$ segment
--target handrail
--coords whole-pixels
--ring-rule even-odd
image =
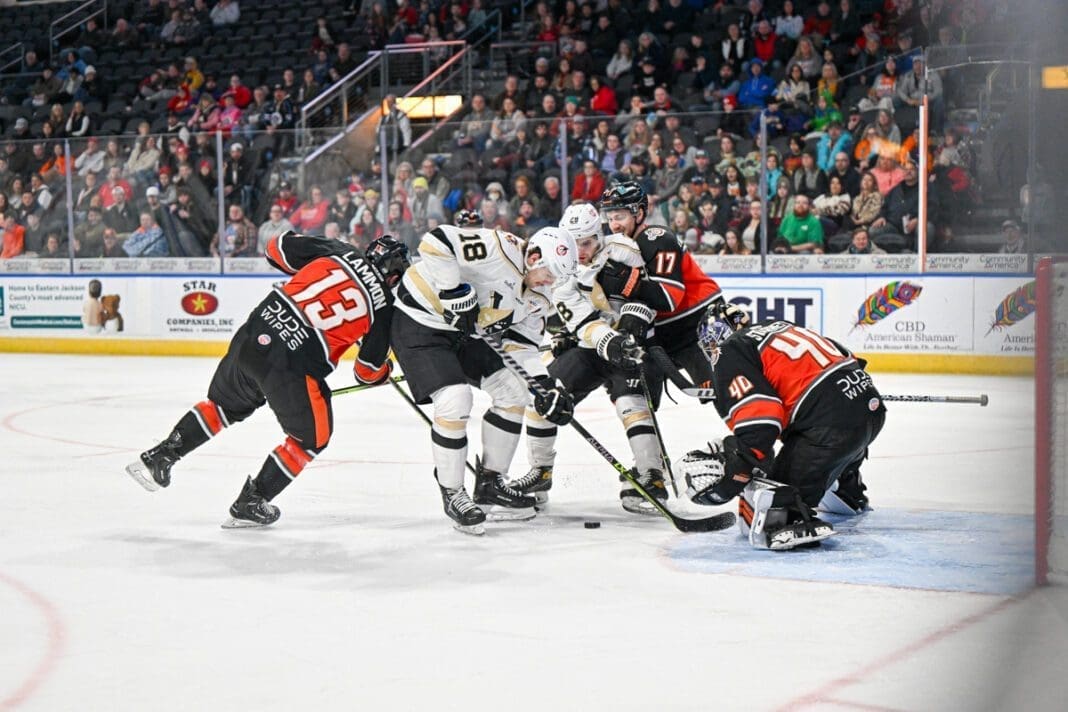
[[[376,50],[369,53],[367,59],[324,91],[303,106],[301,111],[303,120],[310,109],[314,108],[330,99],[335,98],[331,92],[342,84],[348,82],[352,79],[359,73],[379,59],[381,55],[381,51]]]
[[[23,42],[17,42],[0,51],[0,76],[7,74],[6,70],[14,65],[19,64],[19,71],[16,73],[22,73],[25,67],[24,61],[25,59],[25,46]],[[4,63],[3,56],[13,52],[17,52],[17,57]]]
[[[503,24],[503,17],[499,9],[495,9],[489,13],[484,21],[478,25],[470,27],[458,38],[461,41],[468,42],[472,36],[481,31],[491,33],[495,32],[499,40],[501,36]],[[493,21],[496,17],[496,25],[485,30]]]
[[[331,148],[358,125],[362,123],[375,113],[381,111],[381,104],[375,104],[323,144],[319,146],[304,159],[304,163],[308,164]],[[466,59],[470,50],[470,46],[465,46],[462,51],[454,55],[444,62],[429,75],[408,90],[403,96],[408,97],[419,91],[429,83],[433,82],[451,66]]]
[[[107,9],[107,0],[87,0],[77,7],[52,21],[49,26],[49,52],[50,62],[55,59],[56,40],[68,34],[89,19],[103,14],[106,25]],[[83,11],[88,7],[97,3],[102,6],[73,23],[59,32],[55,32],[55,27],[68,18]]]

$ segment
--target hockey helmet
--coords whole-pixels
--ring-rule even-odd
[[[525,250],[525,260],[528,270],[544,267],[548,269],[555,279],[559,281],[575,274],[577,270],[577,257],[578,253],[574,238],[568,231],[557,227],[548,226],[537,231],[528,241]]]
[[[483,219],[477,211],[465,209],[461,209],[454,214],[454,224],[458,227],[482,227],[484,223]]]
[[[749,316],[744,310],[733,304],[717,301],[708,308],[704,318],[698,326],[698,343],[710,363],[714,367],[719,357],[719,345],[731,335],[749,324]]]
[[[401,242],[388,234],[371,241],[365,253],[367,259],[375,268],[390,288],[396,285],[410,265],[409,249]]]
[[[591,237],[602,238],[602,226],[600,213],[592,203],[576,203],[568,206],[564,212],[558,226],[569,233],[575,241]]]
[[[605,190],[599,202],[599,207],[602,212],[620,209],[626,209],[633,215],[637,216],[637,209],[642,209],[644,215],[648,215],[648,196],[638,181],[623,181],[612,186]]]

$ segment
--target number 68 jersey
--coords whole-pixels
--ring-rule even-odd
[[[442,317],[443,308],[438,294],[467,283],[474,290],[480,307],[478,323],[483,329],[508,330],[510,335],[520,337],[535,347],[541,342],[546,318],[552,311],[550,287],[532,289],[524,286],[524,243],[509,232],[486,228],[464,228],[448,225],[442,225],[424,234],[418,249],[421,260],[407,270],[398,289],[398,307],[420,324],[434,329],[455,331]]]

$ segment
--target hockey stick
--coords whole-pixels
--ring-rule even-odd
[[[650,353],[654,360],[665,373],[669,380],[679,388],[683,394],[688,396],[715,400],[716,396],[713,388],[698,388],[688,381],[674,365],[662,347],[655,346],[650,348]],[[974,396],[907,395],[880,395],[881,399],[886,402],[945,403],[974,404],[986,407],[990,401],[986,393]]]
[[[377,387],[383,385],[383,383],[377,383],[375,384],[359,384],[351,386],[339,388],[331,391],[331,395],[334,396],[357,392]],[[405,376],[401,375],[390,379],[390,382],[394,384],[402,382],[405,380]]]
[[[391,379],[390,382],[392,386],[398,393],[412,408],[429,427],[433,428],[433,422],[419,406],[409,394],[405,392],[403,388],[399,385],[399,381],[403,380],[403,376],[396,379]],[[473,474],[477,474],[475,469],[470,463],[465,460],[465,467]]]
[[[640,380],[646,400],[647,408],[649,409],[654,431],[658,444],[661,461],[667,472],[668,476],[675,498],[679,498],[679,493],[674,473],[671,465],[670,458],[663,439],[656,414],[651,393],[645,375],[644,368],[639,369]]]
[[[735,523],[735,515],[731,512],[725,512],[701,519],[688,519],[677,516],[669,510],[645,489],[626,466],[619,461],[587,430],[573,417],[569,423],[618,473],[630,482],[637,492],[665,517],[679,530],[685,532],[707,532],[727,529]],[[546,392],[520,364],[497,342],[490,338],[483,337],[484,342],[499,355],[507,367],[526,382],[529,389],[536,395],[547,396]]]

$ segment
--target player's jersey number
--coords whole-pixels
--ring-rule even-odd
[[[462,245],[462,254],[465,261],[470,262],[486,259],[488,253],[487,248],[485,244],[481,239],[479,235],[473,234],[461,234],[459,235]]]
[[[342,269],[331,269],[323,278],[311,283],[291,297],[300,307],[311,325],[316,328],[325,331],[335,328],[346,322],[356,321],[368,314],[368,304],[361,290],[355,286]]]
[[[675,269],[678,253],[673,251],[658,251],[655,259],[656,273],[659,275],[671,275]]]
[[[840,360],[842,356],[835,347],[822,336],[803,327],[794,326],[788,330],[775,335],[767,346],[784,354],[795,362],[810,357],[821,369],[836,360]]]

